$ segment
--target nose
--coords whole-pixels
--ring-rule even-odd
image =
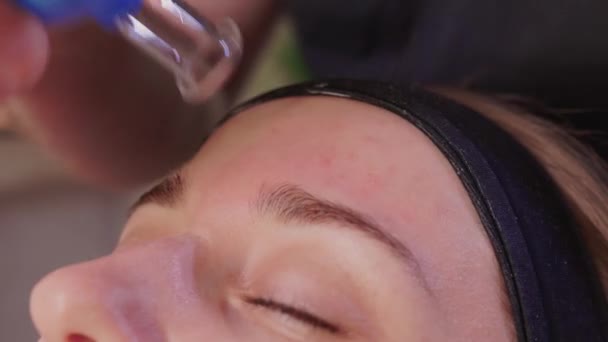
[[[187,281],[176,277],[190,278],[185,270],[192,270],[194,245],[182,241],[164,241],[135,247],[130,247],[102,259],[63,268],[47,276],[37,284],[32,292],[30,306],[33,321],[44,342],[161,342],[166,341],[162,314],[165,308],[176,303],[167,303],[167,298],[175,298],[174,283]]]
[[[113,341],[117,342],[138,340],[131,338],[134,329],[133,325],[136,320],[142,320],[151,319],[143,308],[136,309],[140,304],[128,293],[136,289],[130,289],[118,284],[120,280],[108,274],[99,274],[101,266],[96,263],[83,264],[62,269],[47,276],[33,289],[31,300],[31,311],[34,322],[44,342],[86,342]],[[135,313],[140,317],[134,317],[129,311]]]

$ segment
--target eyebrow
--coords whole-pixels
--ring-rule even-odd
[[[336,223],[342,227],[355,230],[380,243],[405,263],[406,265],[427,290],[430,290],[423,275],[419,262],[409,248],[402,242],[388,233],[367,216],[351,208],[316,197],[296,186],[291,184],[286,184],[274,187],[263,186],[253,204],[259,214],[270,214],[285,223],[320,224]]]
[[[357,231],[378,242],[384,246],[405,264],[411,272],[429,293],[430,289],[421,269],[419,262],[409,248],[402,242],[388,233],[366,215],[346,206],[316,197],[297,186],[292,184],[285,184],[272,187],[263,184],[251,206],[261,215],[271,215],[284,223],[321,224],[336,223],[342,227]],[[131,208],[131,213],[144,205],[153,204],[170,207],[174,206],[180,202],[184,192],[184,180],[181,174],[177,173],[162,182],[141,196]]]
[[[171,207],[177,204],[183,196],[184,188],[184,180],[181,174],[177,173],[168,177],[148,191],[143,194],[139,198],[131,207],[129,211],[131,214],[139,208],[148,204],[158,204],[156,205]]]

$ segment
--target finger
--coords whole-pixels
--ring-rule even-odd
[[[43,72],[47,61],[49,45],[47,35],[42,24],[31,16],[21,11],[6,1],[0,1],[0,97],[29,88],[39,80]]]
[[[62,167],[84,180],[98,186],[107,186],[122,190],[141,185],[161,177],[180,164],[188,160],[199,148],[203,138],[211,127],[206,123],[207,117],[200,107],[185,104],[175,84],[174,77],[153,60],[147,58],[120,36],[103,30],[92,23],[85,23],[76,27],[65,27],[49,33],[52,50],[44,76],[32,89],[22,93],[16,102],[21,108],[15,120],[31,140],[41,145],[44,150],[63,163]]]

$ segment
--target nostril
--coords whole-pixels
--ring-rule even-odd
[[[68,337],[67,342],[95,342],[94,340],[86,336],[79,334],[72,334]]]

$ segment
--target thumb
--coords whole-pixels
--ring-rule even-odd
[[[1,0],[0,5],[0,99],[9,94],[24,90],[34,85],[40,78],[46,65],[49,46],[47,34],[42,24],[33,17],[21,11],[7,1]]]

